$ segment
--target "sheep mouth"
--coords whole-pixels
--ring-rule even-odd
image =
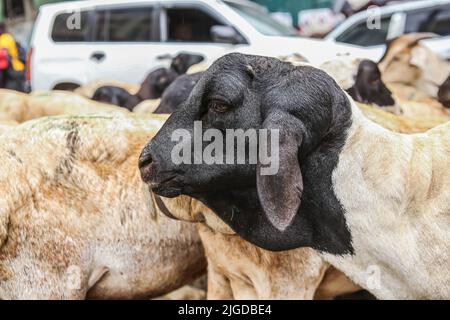
[[[151,191],[160,196],[166,197],[170,198],[178,196],[182,194],[182,189],[181,185],[177,179],[177,175],[174,175],[166,178],[160,181],[148,181],[147,184],[148,184]]]

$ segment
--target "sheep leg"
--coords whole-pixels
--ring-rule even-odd
[[[208,272],[207,299],[210,300],[230,300],[234,299],[232,291],[229,280],[213,266],[213,264],[208,258]]]
[[[94,269],[92,273],[90,275],[88,281],[88,290],[95,286],[103,277],[109,270],[107,267],[103,266],[104,267]]]

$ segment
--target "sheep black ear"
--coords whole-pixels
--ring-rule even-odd
[[[164,75],[157,79],[156,84],[156,88],[159,92],[162,96],[162,94],[166,88],[170,85],[171,81],[171,80],[168,75]]]
[[[181,74],[185,73],[186,71],[185,63],[183,60],[182,56],[178,55],[172,60],[170,67],[175,70],[176,73]]]
[[[273,153],[270,156],[273,165],[273,161],[278,161],[278,171],[274,174],[264,174],[264,167],[261,161],[261,153],[257,168],[257,190],[259,199],[262,207],[268,219],[274,227],[283,232],[292,222],[299,209],[303,190],[303,181],[298,158],[298,151],[302,141],[301,131],[296,122],[298,120],[287,114],[274,113],[267,118],[263,124],[263,129],[267,129],[271,136],[267,142],[267,149]],[[272,138],[277,136],[276,132],[278,132],[278,148],[274,147],[274,142]]]
[[[157,85],[160,86],[165,86],[168,82],[169,80],[167,76],[161,76],[161,77],[157,79]]]

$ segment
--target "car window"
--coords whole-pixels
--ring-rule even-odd
[[[439,11],[431,22],[428,31],[431,32],[438,34],[442,36],[446,36],[450,35],[450,7],[447,7],[443,10]]]
[[[390,23],[390,17],[386,17],[381,19],[379,28],[369,28],[366,21],[362,22],[355,26],[353,26],[336,38],[336,41],[355,45],[364,46],[372,46],[384,44],[386,41]]]
[[[56,16],[52,26],[51,37],[55,42],[74,42],[83,41],[87,40],[88,32],[89,31],[88,24],[88,12],[84,11],[82,12],[63,13]]]
[[[425,32],[428,27],[428,20],[432,12],[433,11],[427,10],[420,10],[422,11],[409,12],[407,15],[405,27],[405,33]]]
[[[148,7],[140,8],[131,8],[99,10],[96,11],[96,28],[94,34],[94,41],[123,42],[143,42],[156,40],[153,31],[153,21],[152,8]]]
[[[194,8],[166,8],[168,28],[168,33],[167,40],[170,41],[203,42],[214,42],[210,31],[212,26],[217,25],[224,25],[224,24],[211,15],[200,9]]]
[[[434,8],[427,10],[416,11],[408,13],[407,16],[405,30],[406,33],[417,32],[433,32],[437,34],[445,36],[450,35],[450,6],[442,6],[444,7]]]

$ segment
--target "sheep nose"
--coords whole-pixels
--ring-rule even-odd
[[[140,157],[138,165],[140,170],[142,181],[147,182],[152,179],[151,178],[152,168],[154,165],[154,163],[152,155],[148,152],[143,152]]]
[[[153,161],[151,154],[142,154],[139,159],[139,168],[143,168],[151,165]]]

